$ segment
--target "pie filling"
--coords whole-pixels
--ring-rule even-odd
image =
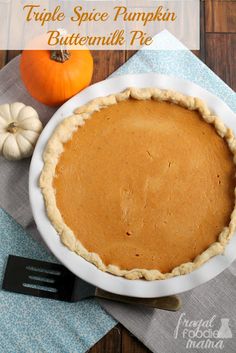
[[[127,270],[138,269],[156,269],[164,273],[170,272],[175,267],[193,260],[217,240],[224,227],[228,226],[234,206],[235,170],[232,155],[225,141],[216,132],[215,128],[203,120],[198,112],[189,110],[173,103],[148,100],[137,100],[131,98],[93,113],[83,126],[77,129],[70,140],[64,144],[64,150],[59,159],[53,181],[57,206],[65,223],[88,251],[99,255],[105,265],[111,264]]]

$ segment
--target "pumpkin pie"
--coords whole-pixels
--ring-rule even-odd
[[[199,267],[212,257],[223,252],[227,243],[234,233],[236,222],[235,197],[236,141],[231,130],[225,126],[221,120],[212,113],[200,99],[174,92],[155,88],[130,88],[122,92],[105,97],[98,98],[79,108],[59,125],[49,140],[44,153],[44,165],[40,179],[40,185],[44,198],[48,216],[66,246],[102,270],[131,279],[143,278],[149,280],[163,279],[188,273]]]

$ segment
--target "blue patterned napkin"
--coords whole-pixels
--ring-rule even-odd
[[[200,60],[185,47],[171,34],[165,30],[156,36],[152,46],[152,50],[139,50],[134,56],[110,76],[117,76],[117,75],[141,73],[155,72],[161,74],[173,76],[189,80],[208,90],[223,100],[232,110],[236,112],[236,99],[235,92],[228,86],[212,71]],[[166,47],[166,51],[162,49]]]
[[[82,301],[77,303],[69,303],[46,299],[41,299],[34,297],[12,293],[0,290],[0,352],[3,353],[59,353],[81,353],[86,351],[92,346],[112,328],[116,323],[101,307],[96,301],[91,299]],[[0,283],[2,280],[8,254],[12,254],[42,260],[56,262],[55,258],[47,253],[40,245],[28,236],[23,228],[17,223],[4,211],[0,208]]]

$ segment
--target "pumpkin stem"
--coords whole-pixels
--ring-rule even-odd
[[[13,122],[9,124],[7,128],[7,132],[12,133],[16,133],[17,131],[17,124],[14,122]]]
[[[63,63],[70,58],[71,54],[67,49],[63,49],[59,50],[52,50],[51,53],[51,60],[53,60],[57,62]]]

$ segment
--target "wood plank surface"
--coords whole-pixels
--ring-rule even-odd
[[[220,77],[234,90],[236,90],[236,34],[228,33],[221,34],[215,33],[206,33],[206,64]]]
[[[126,61],[126,56],[125,51],[119,50],[112,51],[112,50],[107,51],[101,50],[93,50],[92,53],[94,61],[94,71],[93,75],[92,82],[93,83],[103,80],[113,72]]]
[[[92,348],[86,353],[125,353],[123,352],[122,351],[122,333],[123,327],[119,324],[115,327]],[[129,335],[128,330],[127,333]]]
[[[206,2],[202,1],[200,3],[200,50],[196,51],[193,51],[193,53],[197,56],[203,61],[205,61],[205,3]]]
[[[3,50],[0,50],[0,69],[6,64],[6,60],[7,52]]]
[[[8,51],[7,52],[7,62],[8,62],[14,58],[14,57],[18,56],[21,52],[20,50],[10,50]]]
[[[122,336],[122,348],[121,353],[151,353],[151,351],[138,340],[135,336],[131,334],[124,328],[123,327]]]
[[[236,0],[205,0],[206,22],[206,32],[236,33]]]
[[[194,52],[204,62],[231,87],[235,90],[236,88],[236,31],[236,0],[201,0],[201,46],[200,51]],[[115,327],[93,347],[87,353],[149,353],[150,351],[132,335],[120,324]],[[136,51],[93,51],[92,54],[94,58],[94,73],[92,82],[94,83],[104,79],[132,56]],[[17,55],[20,51],[0,51],[0,68]]]

